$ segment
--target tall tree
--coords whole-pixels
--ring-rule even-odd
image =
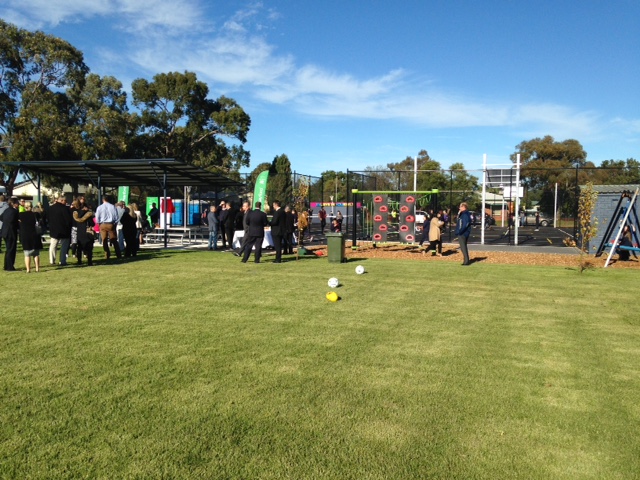
[[[197,80],[196,74],[192,72],[171,72],[156,75],[151,82],[144,79],[136,79],[132,84],[133,104],[141,110],[141,126],[140,131],[141,149],[140,153],[151,158],[166,157],[175,158],[214,171],[227,173],[249,165],[250,153],[243,148],[250,126],[250,118],[238,104],[232,99],[222,96],[215,100],[207,98],[209,90],[206,84]],[[227,145],[222,137],[231,140],[232,144]]]
[[[450,203],[453,208],[463,201],[474,202],[473,192],[477,191],[479,188],[479,182],[478,178],[468,173],[462,163],[456,162],[449,167],[450,185],[442,189],[443,194],[444,193],[452,189],[451,198],[446,198],[446,203]]]
[[[416,158],[418,171],[416,185],[418,190],[444,189],[447,184],[448,180],[442,171],[440,163],[432,159],[429,155],[427,151],[423,149],[418,154]],[[392,172],[396,172],[395,179],[396,184],[395,189],[400,190],[413,190],[415,162],[413,157],[407,157],[400,162],[387,164],[388,169]]]
[[[70,90],[67,94],[72,98],[78,127],[83,140],[82,159],[106,159],[129,158],[135,156],[133,148],[138,122],[137,115],[129,113],[127,102],[127,94],[123,91],[121,82],[110,76],[101,77],[95,74],[88,74],[83,88]]]
[[[632,158],[630,158],[625,161],[621,160],[606,160],[602,162],[600,166],[602,169],[597,172],[594,182],[601,184],[617,185],[630,184],[635,184],[640,183],[640,162]]]
[[[269,181],[267,187],[267,196],[270,202],[278,200],[284,204],[293,200],[293,190],[292,171],[290,162],[286,154],[281,154],[274,158],[269,170]]]
[[[593,172],[588,170],[582,170],[576,171],[576,167],[593,167],[592,163],[586,160],[587,154],[578,140],[570,139],[558,142],[551,135],[522,142],[516,146],[516,152],[510,156],[514,164],[519,153],[522,165],[521,176],[525,189],[525,203],[533,198],[539,198],[542,211],[552,211],[554,198],[553,189],[557,182],[559,189],[559,196],[564,204],[559,207],[564,211],[575,211],[576,201],[576,172],[578,175],[578,183],[580,184],[589,180]]]
[[[0,20],[0,161],[26,161],[71,158],[76,158],[81,138],[73,131],[72,103],[63,90],[68,89],[82,88],[88,69],[84,62],[82,53],[66,41],[39,31],[31,32]],[[2,171],[0,181],[11,194],[18,174],[16,170]]]
[[[522,142],[516,146],[516,152],[511,155],[511,160],[515,163],[519,153],[522,169],[521,175],[528,180],[530,186],[547,186],[556,182],[558,178],[562,176],[564,170],[587,165],[587,154],[578,140],[570,139],[561,142],[555,141],[551,135]]]
[[[347,176],[345,172],[339,171],[337,172],[333,170],[326,170],[321,173],[321,176],[323,188],[323,197],[325,202],[330,200],[332,197],[334,202],[342,202],[346,200],[346,182]]]
[[[256,181],[259,174],[266,170],[270,169],[272,164],[268,162],[263,162],[257,166],[253,169],[249,176],[249,180],[254,186]]]

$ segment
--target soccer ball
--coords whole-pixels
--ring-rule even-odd
[[[326,298],[330,301],[333,302],[337,302],[338,298],[338,295],[334,292],[329,292],[326,294]]]
[[[338,287],[339,283],[339,281],[337,278],[333,277],[331,278],[330,278],[328,282],[328,286],[331,288],[335,288]]]
[[[364,273],[365,273],[365,268],[361,265],[359,265],[355,268],[355,272],[360,275]]]

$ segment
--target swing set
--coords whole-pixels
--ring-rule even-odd
[[[621,196],[616,206],[614,213],[607,226],[605,233],[595,254],[596,257],[600,257],[604,253],[606,249],[610,249],[604,268],[607,268],[614,253],[617,253],[622,256],[620,252],[626,252],[633,253],[636,257],[636,253],[640,252],[640,239],[638,236],[638,230],[640,224],[636,208],[636,204],[640,187],[633,192],[629,191],[622,192]],[[628,227],[631,237],[631,241],[626,238],[622,238],[625,227]],[[611,238],[614,232],[616,232],[615,236],[613,240]]]

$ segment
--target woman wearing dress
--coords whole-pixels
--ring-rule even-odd
[[[444,225],[444,221],[442,220],[443,212],[439,211],[432,219],[430,223],[429,234],[429,238],[430,246],[433,246],[433,250],[432,255],[441,256],[442,247],[441,234],[441,230]]]
[[[124,256],[127,257],[136,256],[139,244],[138,241],[137,216],[135,209],[136,208],[135,204],[130,204],[125,210],[121,218],[122,229],[125,242],[125,247]]]
[[[94,213],[87,203],[83,203],[79,208],[73,211],[73,217],[77,232],[77,241],[76,256],[78,264],[82,264],[82,256],[85,255],[89,266],[93,265],[92,259],[94,242],[95,242],[94,225]]]
[[[128,206],[133,208],[136,221],[137,239],[138,245],[141,245],[144,243],[143,230],[143,222],[142,215],[136,203],[132,203]],[[139,249],[137,245],[135,248],[136,252]]]
[[[39,272],[40,266],[39,252],[43,247],[41,236],[41,230],[38,232],[37,223],[37,216],[32,210],[32,202],[26,201],[24,205],[25,211],[19,212],[19,221],[20,241],[23,248],[25,259],[26,272],[30,274],[31,268],[31,258],[34,257],[36,272]]]

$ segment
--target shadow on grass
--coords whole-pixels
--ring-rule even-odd
[[[472,264],[481,262],[487,259],[488,257],[484,256],[486,257],[477,257],[470,259],[469,263]]]
[[[138,251],[136,256],[125,257],[123,256],[118,260],[112,252],[111,258],[108,260],[104,257],[104,253],[101,249],[96,257],[96,250],[94,250],[93,265],[96,266],[114,266],[131,263],[162,259],[165,258],[171,258],[177,255],[183,256],[186,254],[194,254],[199,252],[196,250],[160,249],[147,249]],[[78,266],[84,267],[87,266],[86,261],[83,256],[83,264]],[[69,265],[76,265],[75,263],[69,263]]]

